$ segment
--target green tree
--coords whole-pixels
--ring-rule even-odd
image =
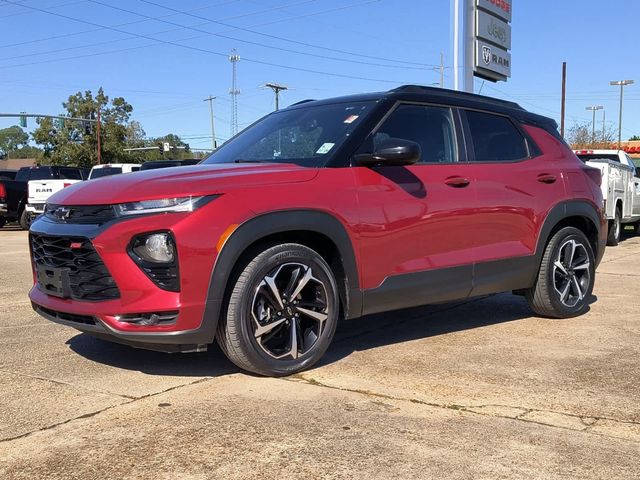
[[[103,163],[127,162],[132,160],[124,150],[128,145],[130,139],[135,142],[141,128],[129,119],[134,108],[121,97],[117,97],[110,100],[101,87],[94,97],[91,91],[79,92],[72,95],[62,104],[65,110],[63,116],[96,120],[99,108],[101,117],[101,130],[100,134],[102,158]],[[33,133],[34,142],[43,147],[43,160],[51,164],[90,167],[97,163],[97,128],[95,122],[87,122],[67,120],[58,121],[48,118],[38,119],[38,127]]]
[[[640,141],[640,136],[636,135],[635,135],[630,138],[629,137],[629,141]]]
[[[29,141],[29,136],[20,126],[15,125],[7,128],[0,129],[0,150],[7,154],[19,148],[27,145]]]

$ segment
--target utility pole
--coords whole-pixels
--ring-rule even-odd
[[[279,109],[279,96],[281,91],[285,91],[289,88],[288,87],[280,84],[274,83],[267,83],[263,86],[272,89],[275,95],[275,110],[278,111]]]
[[[622,148],[621,147],[621,137],[623,113],[623,94],[625,86],[634,84],[634,80],[622,80],[618,81],[611,81],[610,84],[612,86],[620,86],[620,97],[619,114],[618,137],[618,149]]]
[[[97,163],[99,166],[102,162],[101,151],[101,124],[100,107],[98,104],[97,111]]]
[[[602,128],[602,135],[603,141],[604,141],[606,133],[605,123],[606,121],[606,111],[603,107],[602,112],[603,110]]]
[[[237,87],[237,73],[236,64],[240,61],[240,57],[237,53],[235,49],[232,49],[229,59],[232,64],[232,86],[229,92],[232,98],[231,130],[231,137],[238,133],[238,119],[237,98],[241,91]]]
[[[599,105],[595,106],[591,106],[585,108],[588,110],[592,111],[592,135],[591,140],[592,144],[595,144],[595,123],[596,111],[601,110],[605,107]]]
[[[563,62],[562,67],[562,85],[561,92],[562,90],[561,97],[561,125],[560,129],[561,137],[565,138],[564,137],[565,129],[565,120],[566,98],[566,86],[567,66],[566,62]]]
[[[440,54],[440,69],[439,67],[440,75],[440,88],[444,88],[444,55],[442,51]]]
[[[214,117],[214,113],[213,100],[217,98],[218,97],[212,96],[210,95],[209,97],[203,100],[204,102],[208,101],[210,105],[211,128],[212,138],[212,144],[213,150],[217,150],[217,144],[215,134]]]

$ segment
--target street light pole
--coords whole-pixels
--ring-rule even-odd
[[[625,86],[634,84],[634,80],[622,80],[618,81],[611,81],[609,85],[616,86],[620,86],[620,102],[619,109],[618,142],[618,149],[622,148],[621,147],[622,126],[623,110],[623,95]]]
[[[595,123],[596,111],[601,110],[605,107],[598,105],[596,106],[594,106],[586,107],[586,110],[591,110],[593,114],[592,123],[592,135],[591,140],[592,144],[595,144]]]

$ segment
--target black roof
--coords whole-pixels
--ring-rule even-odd
[[[303,100],[287,108],[302,108],[307,105],[314,104],[322,105],[336,103],[364,101],[396,100],[430,102],[435,103],[444,103],[448,105],[492,111],[509,115],[519,120],[534,124],[557,127],[557,123],[553,119],[527,111],[517,103],[486,96],[440,88],[416,85],[404,85],[387,91],[352,95],[319,100]]]

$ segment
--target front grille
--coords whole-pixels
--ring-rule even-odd
[[[36,267],[40,266],[58,269],[64,269],[68,272],[70,297],[77,300],[90,301],[98,301],[115,299],[120,297],[119,291],[112,277],[88,238],[80,237],[51,236],[31,233],[31,242],[33,261]]]
[[[47,218],[55,222],[61,223],[78,224],[95,224],[100,225],[117,218],[113,206],[109,205],[95,205],[73,206],[47,205],[45,214]]]

